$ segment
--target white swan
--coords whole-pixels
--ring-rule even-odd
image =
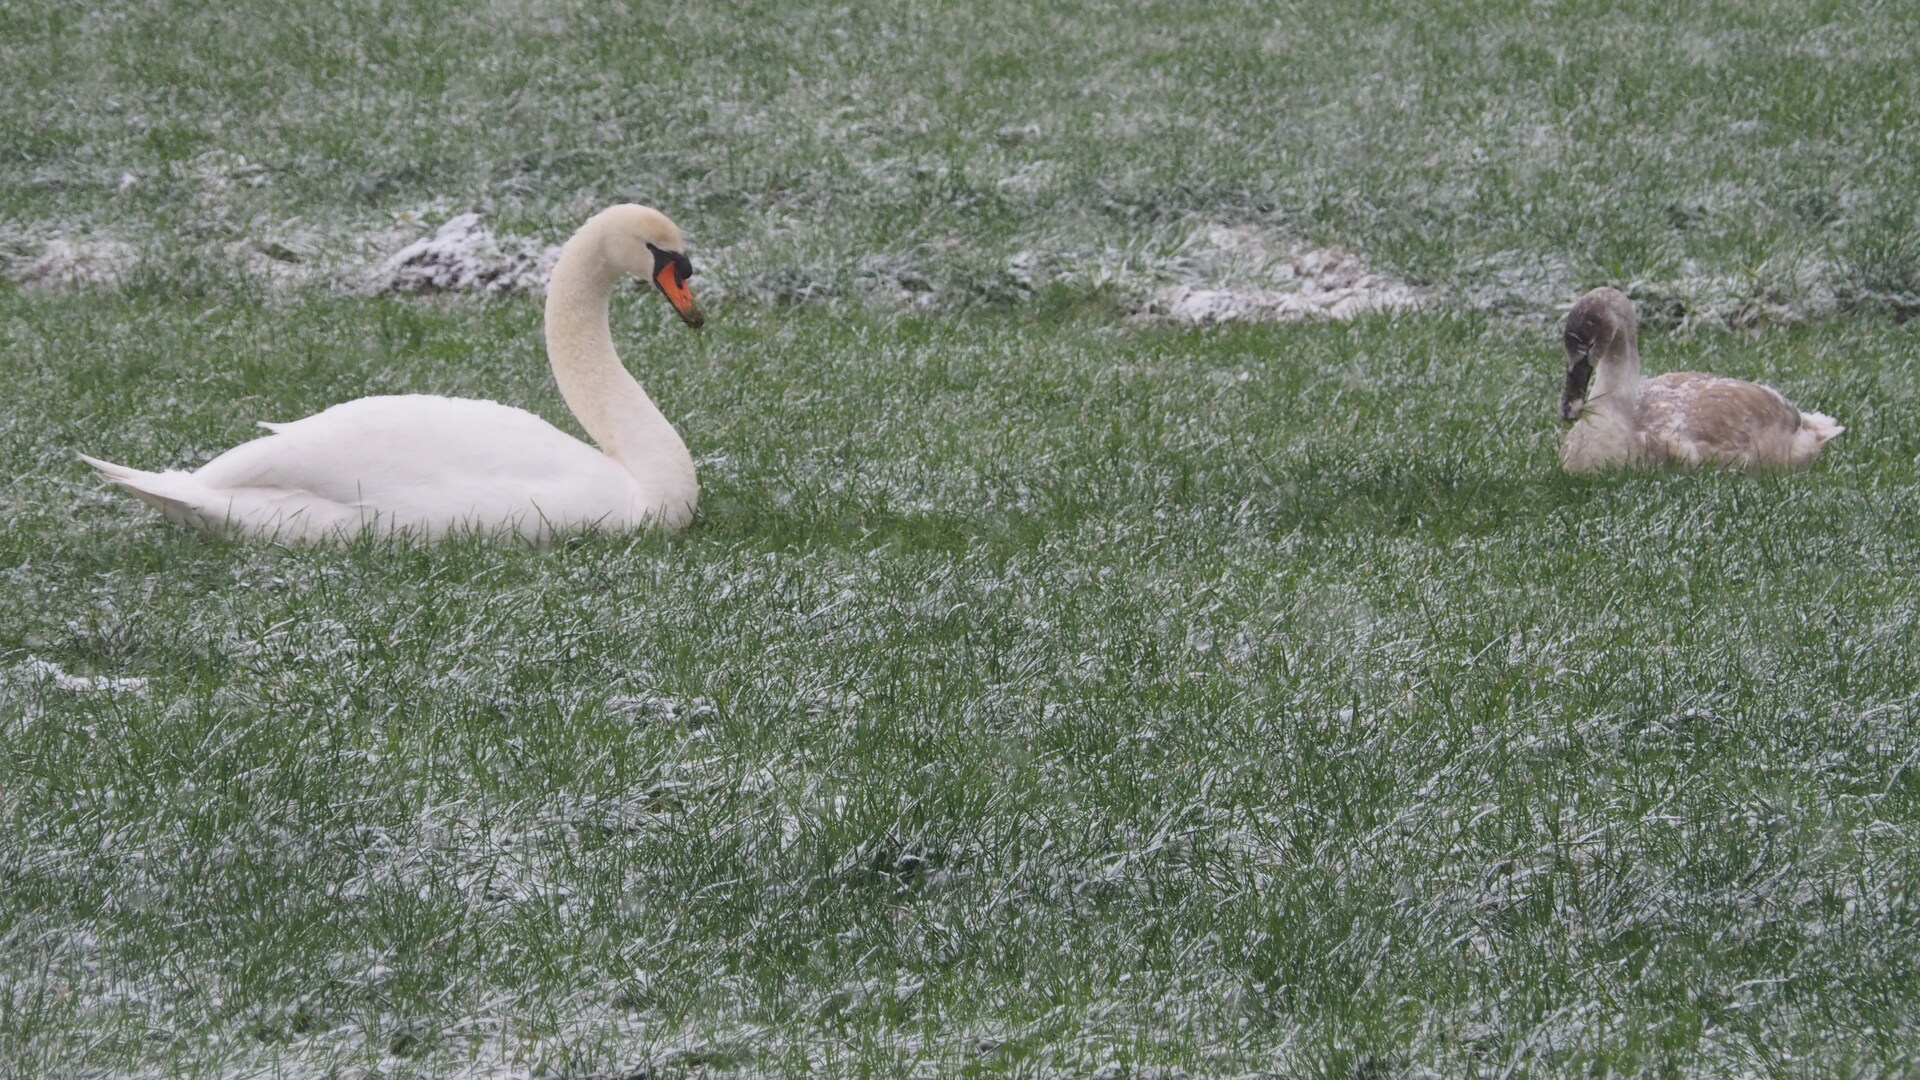
[[[679,229],[658,210],[619,204],[592,217],[565,244],[550,277],[545,310],[546,343],[554,376],[568,406],[601,449],[594,449],[527,411],[491,401],[422,395],[378,396],[353,400],[287,424],[262,424],[274,434],[237,446],[193,471],[146,472],[79,455],[104,477],[159,509],[174,523],[207,532],[294,541],[344,538],[364,531],[407,532],[433,540],[457,529],[515,535],[538,542],[558,533],[588,529],[680,528],[691,518],[699,495],[693,460],[679,434],[618,360],[607,319],[611,292],[625,273],[648,275],[688,325],[699,328],[704,319],[686,284],[692,270]]]
[[[1773,466],[1805,467],[1828,440],[1846,430],[1828,416],[1799,410],[1775,389],[1754,383],[1694,372],[1674,372],[1643,380],[1636,339],[1637,323],[1632,302],[1618,290],[1600,287],[1578,300],[1565,321],[1564,340],[1568,361],[1558,415],[1572,426],[1559,449],[1563,467],[1570,473],[1586,473],[1612,467],[1674,465],[1688,468],[1707,464],[1758,469]]]

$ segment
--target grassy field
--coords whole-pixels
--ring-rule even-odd
[[[1674,5],[1629,16],[1597,5],[919,5],[696,5],[671,13],[526,3],[0,6],[0,189],[0,419],[0,1071],[22,1076],[1329,1076],[1910,1076],[1920,1071],[1920,531],[1920,322],[1914,6]],[[616,339],[701,461],[702,517],[681,536],[587,537],[547,551],[475,540],[300,550],[195,539],[88,476],[74,450],[147,467],[196,464],[255,430],[360,394],[423,391],[509,400],[571,427],[541,355],[535,299],[371,295],[382,254],[455,212],[481,208],[502,234],[555,243],[589,210],[621,197],[658,203],[690,230],[711,319],[694,335],[637,288],[616,312]],[[1601,282],[1632,288],[1649,319],[1648,364],[1764,379],[1850,427],[1808,474],[1560,476],[1555,308]],[[1335,322],[1178,328],[1127,316],[1163,285],[1263,283],[1193,239],[1217,228],[1347,250],[1426,297],[1424,310]],[[55,239],[120,253],[108,287],[32,283],[20,276]]]
[[[311,1],[288,13],[261,5],[131,2],[0,5],[0,75],[17,105],[0,114],[0,251],[20,257],[48,234],[106,237],[144,254],[162,292],[192,285],[240,251],[315,270],[395,220],[482,209],[504,230],[560,240],[588,214],[619,198],[664,205],[691,231],[711,283],[761,303],[909,293],[949,308],[1019,299],[1036,283],[1107,296],[1177,272],[1195,224],[1268,225],[1316,243],[1341,243],[1452,300],[1503,310],[1548,310],[1596,281],[1632,287],[1660,317],[1761,306],[1920,309],[1920,71],[1912,4],[1736,3],[1426,3],[1416,10],[1370,3],[929,3],[621,5],[570,0]]]

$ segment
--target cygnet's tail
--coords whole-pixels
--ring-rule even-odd
[[[189,473],[177,471],[158,473],[139,470],[79,454],[80,459],[95,469],[104,479],[121,487],[150,505],[162,511],[171,522],[189,527],[206,528],[207,519],[203,509],[208,503],[208,493],[202,484]]]
[[[1801,417],[1803,433],[1812,435],[1815,447],[1821,446],[1834,437],[1844,432],[1846,428],[1840,425],[1832,418],[1823,414],[1803,411]]]
[[[1826,415],[1813,412],[1802,412],[1800,426],[1792,437],[1787,461],[1796,467],[1806,467],[1820,454],[1825,443],[1846,429]]]

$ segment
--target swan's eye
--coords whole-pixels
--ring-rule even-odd
[[[697,327],[703,323],[703,316],[689,291],[687,282],[692,272],[691,262],[684,253],[667,251],[648,244],[655,257],[653,282],[689,325]]]
[[[683,286],[693,273],[691,262],[683,252],[663,250],[649,242],[647,246],[654,256],[653,278],[658,282],[672,281]]]

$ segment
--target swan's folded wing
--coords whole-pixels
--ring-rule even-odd
[[[1696,372],[1673,372],[1645,381],[1639,399],[1640,421],[1651,451],[1664,459],[1692,465],[1712,463],[1745,466],[1789,463],[1801,425],[1800,412],[1777,390],[1755,383]]]
[[[419,522],[434,528],[468,519],[501,522],[549,513],[573,519],[586,503],[596,516],[625,508],[626,500],[606,493],[624,493],[632,482],[611,459],[527,411],[490,401],[410,395],[357,399],[300,420],[273,426],[274,433],[232,449],[201,468],[199,478],[222,489],[293,493],[345,507],[367,517],[393,517],[396,523]]]

